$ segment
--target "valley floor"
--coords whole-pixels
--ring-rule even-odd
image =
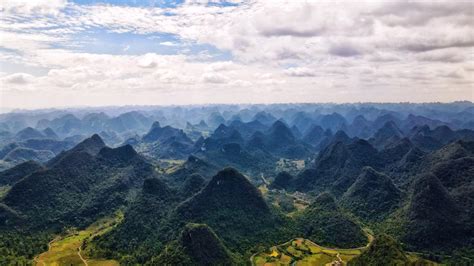
[[[105,233],[111,230],[123,218],[123,214],[118,213],[114,216],[101,219],[91,225],[83,230],[78,231],[70,230],[73,232],[61,237],[59,236],[52,240],[48,245],[48,251],[45,252],[39,255],[34,258],[34,265],[39,266],[50,266],[73,265],[81,265],[92,266],[96,265],[107,266],[115,266],[120,264],[116,261],[112,260],[106,260],[90,259],[86,258],[82,250],[83,244],[88,241],[89,241],[94,237]]]
[[[257,253],[250,258],[252,265],[259,266],[286,265],[297,265],[301,266],[306,265],[344,265],[351,259],[361,254],[372,242],[374,238],[372,234],[367,231],[369,230],[364,230],[368,238],[368,244],[364,247],[349,249],[340,249],[324,247],[317,244],[307,239],[301,238],[293,239],[285,243],[270,248],[270,253]]]
[[[374,239],[373,235],[366,230],[364,230],[368,238],[368,243],[366,246],[352,249],[343,249],[323,247],[307,239],[301,238],[296,238],[282,244],[272,247],[266,252],[254,254],[250,259],[253,266],[275,266],[279,265],[310,266],[333,266],[346,265],[349,261],[358,256],[369,247]],[[419,258],[414,254],[407,254],[409,259],[415,261]]]

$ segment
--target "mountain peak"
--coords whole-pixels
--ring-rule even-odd
[[[281,127],[288,128],[288,126],[280,119],[276,121],[272,124],[273,129],[274,128]]]
[[[366,240],[360,227],[347,215],[338,208],[334,198],[327,192],[323,192],[318,195],[312,204],[305,209],[297,220],[298,227],[302,228],[304,237],[325,245],[334,245],[340,247],[351,247],[358,246],[364,243]],[[342,234],[337,234],[342,231],[346,232]]]
[[[268,125],[272,123],[276,120],[277,120],[273,115],[269,113],[264,111],[261,111],[256,114],[255,115],[252,120],[256,120],[264,124]]]
[[[353,122],[351,123],[356,124],[364,124],[368,122],[368,120],[362,115],[357,115],[353,120]]]
[[[408,138],[405,137],[397,141],[389,144],[385,146],[383,150],[381,152],[382,157],[383,155],[384,162],[388,163],[392,163],[398,161],[399,161],[403,158],[411,151],[415,148],[413,144]]]
[[[25,128],[17,133],[16,133],[15,137],[20,140],[24,140],[36,138],[44,138],[44,136],[42,133],[35,129],[31,127],[27,127]]]
[[[278,217],[273,216],[259,190],[255,187],[241,174],[236,170],[232,168],[225,168],[216,174],[202,190],[184,202],[176,208],[176,216],[173,218],[179,223],[187,222],[185,221],[204,223],[215,229],[219,236],[220,236],[234,246],[238,239],[246,239],[247,244],[242,244],[250,248],[249,242],[252,246],[258,241],[256,236],[269,226],[275,226],[275,222]]]
[[[376,132],[370,140],[372,144],[376,147],[380,148],[384,148],[385,146],[393,144],[393,143],[399,141],[402,137],[403,139],[403,134],[402,132],[394,122],[390,120],[390,121],[385,122],[383,126],[378,130]]]
[[[455,204],[453,200],[446,189],[435,175],[428,173],[420,176],[415,182],[413,186],[413,193],[412,200],[410,208],[410,214],[415,218],[425,219],[427,214],[429,214],[429,210],[424,208],[424,206],[430,206],[431,211],[434,206],[437,211],[438,215],[443,215],[444,212],[452,214],[456,211]],[[454,217],[454,214],[449,216]]]
[[[99,134],[95,133],[97,134],[93,134],[89,139],[92,141],[98,142],[102,141],[101,136],[100,138]]]
[[[400,238],[412,247],[420,249],[427,249],[439,247],[443,247],[448,243],[456,243],[467,237],[464,231],[460,225],[460,219],[461,210],[454,199],[436,176],[431,173],[419,175],[413,185],[413,190],[407,210],[407,220],[404,225],[403,231],[408,232]]]
[[[350,139],[350,138],[346,133],[346,132],[342,130],[338,130],[334,135],[334,137],[333,137],[335,141],[341,141],[346,143],[351,140]]]
[[[248,180],[234,168],[228,167],[218,172],[216,176],[215,175],[211,181],[212,184],[213,182],[216,186],[220,186],[237,185],[245,185],[250,184]]]
[[[196,265],[232,265],[232,258],[228,250],[210,227],[204,224],[197,224],[191,223],[186,225],[182,232],[179,240],[185,251]]]
[[[109,161],[115,162],[119,163],[128,162],[133,159],[135,159],[138,155],[138,154],[131,145],[127,144],[126,145],[115,148],[113,148],[105,147],[100,150],[99,155]]]
[[[150,130],[156,128],[161,128],[161,126],[159,122],[157,121],[153,122],[153,123],[150,129]]]
[[[371,167],[368,166],[363,168],[361,173],[356,180],[343,195],[342,204],[348,207],[358,215],[365,218],[375,218],[375,216],[381,217],[388,213],[399,201],[401,192],[397,189],[388,176],[378,172]]]
[[[231,127],[229,127],[223,124],[220,124],[214,131],[212,134],[212,138],[218,139],[227,138],[231,137],[232,134],[235,134],[235,129]]]
[[[226,208],[239,209],[255,212],[261,212],[268,213],[269,209],[259,191],[240,173],[236,169],[228,167],[220,171],[212,178],[204,189],[196,195],[194,200],[196,204],[200,205],[204,204],[207,205],[213,203]]]
[[[188,223],[181,232],[176,242],[167,246],[160,255],[158,259],[160,265],[234,265],[235,263],[231,253],[227,249],[219,238],[210,227],[205,224]]]
[[[105,143],[104,142],[101,137],[97,134],[93,134],[91,137],[84,140],[71,149],[71,151],[76,152],[86,152],[92,155],[97,155],[102,148],[106,147]]]
[[[347,122],[343,116],[336,112],[333,112],[333,113],[322,116],[320,122],[321,126],[326,129],[337,130],[343,129],[346,126]]]
[[[321,126],[317,125],[312,125],[311,127],[304,136],[303,139],[306,142],[316,146],[317,145],[321,142],[324,138],[329,137]]]
[[[403,136],[403,134],[396,124],[392,120],[388,121],[375,133],[375,137],[376,136],[380,135],[380,137],[390,137],[395,136],[399,137]]]
[[[42,131],[45,136],[52,139],[57,139],[59,138],[57,134],[49,127],[47,128]]]
[[[185,142],[192,142],[187,136],[184,132],[183,130],[175,128],[170,126],[160,127],[156,124],[158,122],[155,122],[155,127],[152,127],[142,138],[143,141],[148,143],[157,141],[160,142],[164,142],[173,138],[176,138],[181,140]]]
[[[271,146],[277,145],[278,146],[291,144],[295,142],[295,137],[292,132],[290,128],[283,122],[280,120],[278,120],[274,122],[269,131],[269,138],[268,140]]]

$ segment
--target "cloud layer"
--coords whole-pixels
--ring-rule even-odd
[[[81,5],[64,1],[15,1],[1,1],[0,8],[0,105],[11,107],[39,107],[75,105],[180,104],[223,102],[273,102],[436,101],[473,100],[474,64],[473,51],[474,43],[473,6],[471,2],[428,2],[298,1],[237,1],[232,4],[195,1],[186,2],[175,7],[143,7],[107,4]]]

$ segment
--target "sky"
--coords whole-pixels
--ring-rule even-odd
[[[447,102],[459,100],[474,101],[474,1],[375,1],[231,0],[225,1],[139,0],[0,0],[0,108],[28,108],[127,105],[168,105],[222,103],[342,102]]]

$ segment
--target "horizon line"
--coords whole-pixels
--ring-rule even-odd
[[[3,107],[0,107],[0,113],[7,113],[27,111],[59,110],[76,109],[112,108],[119,108],[142,107],[187,107],[220,106],[244,105],[255,106],[261,105],[265,106],[274,105],[305,105],[303,104],[312,105],[351,105],[374,104],[382,105],[399,104],[410,104],[414,105],[433,104],[443,104],[466,103],[474,104],[474,99],[472,100],[465,100],[445,101],[447,102],[439,101],[413,102],[408,101],[390,102],[370,102],[372,101],[358,102],[282,102],[266,103],[262,102],[258,103],[207,103],[185,104],[141,104],[119,105],[86,105],[64,106],[57,106],[34,108]],[[9,110],[4,112],[3,110]]]

